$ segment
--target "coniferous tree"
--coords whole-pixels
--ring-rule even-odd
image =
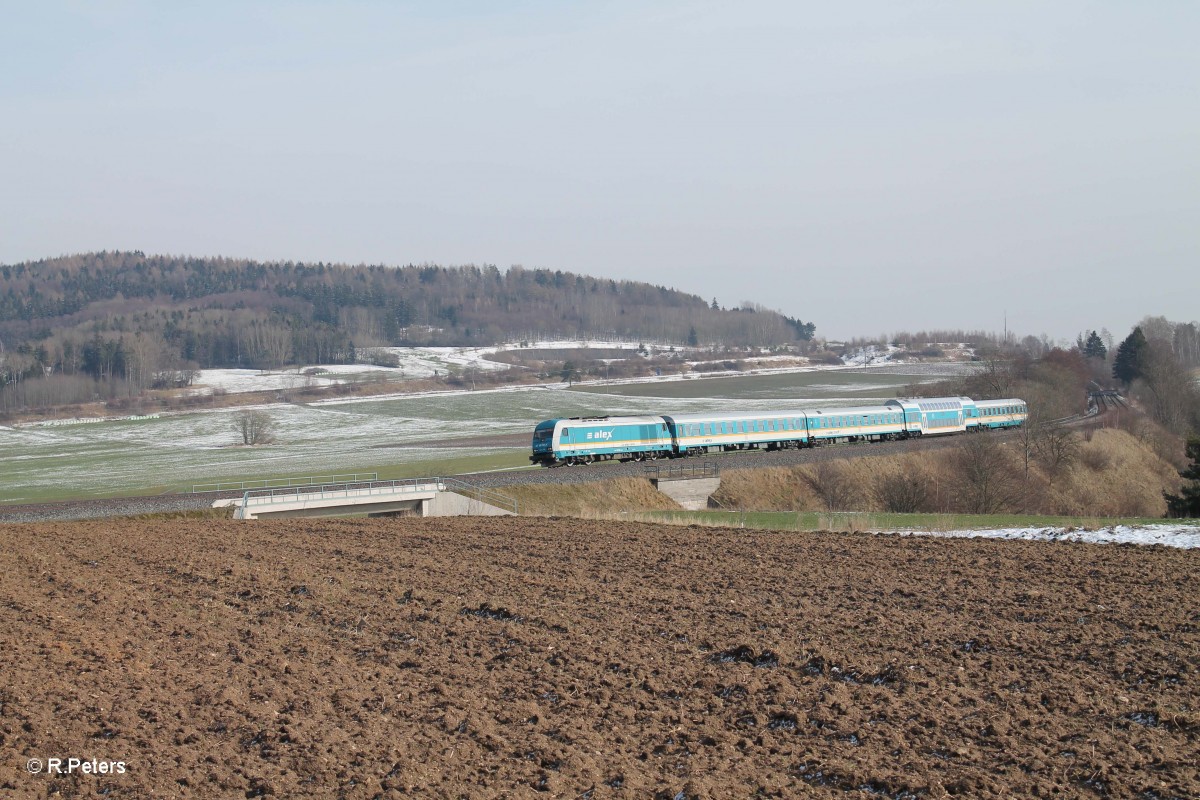
[[[1096,331],[1092,331],[1086,341],[1084,349],[1084,357],[1104,360],[1107,355],[1107,350],[1101,338]]]
[[[1141,376],[1148,347],[1147,341],[1140,327],[1136,327],[1132,332],[1118,347],[1114,358],[1113,371],[1114,378],[1128,385]]]
[[[1182,486],[1180,496],[1163,492],[1168,508],[1167,516],[1178,518],[1189,518],[1200,517],[1200,439],[1191,436],[1187,443],[1186,452],[1191,461],[1190,466],[1180,472],[1181,476],[1189,481]]]

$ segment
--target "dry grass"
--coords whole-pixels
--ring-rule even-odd
[[[1166,512],[1162,492],[1176,491],[1180,480],[1174,467],[1159,454],[1163,446],[1155,437],[1116,429],[1098,429],[1079,439],[1079,459],[1061,470],[1053,479],[1033,459],[1027,483],[1020,483],[1012,501],[996,511],[1003,512],[1107,518],[1161,516]],[[838,477],[848,484],[853,498],[847,509],[866,513],[887,511],[882,500],[884,481],[897,475],[915,476],[927,484],[927,493],[918,511],[944,513],[970,513],[962,491],[955,450],[883,457],[860,457],[842,461]],[[819,479],[815,467],[807,465],[726,472],[722,476],[722,483],[714,498],[722,508],[745,511],[827,511],[826,505],[815,489]],[[1023,478],[1024,460],[1015,442],[1004,444],[1010,473]],[[830,517],[830,530],[854,529],[855,521],[837,514]]]
[[[736,510],[777,511],[827,511],[826,504],[815,489],[820,479],[814,465],[802,465],[724,472],[721,477],[721,485],[713,497],[720,507]],[[930,479],[944,470],[935,461],[932,454],[878,456],[836,460],[840,467],[840,478],[849,486],[852,499],[851,509],[861,511],[885,511],[877,499],[876,485],[884,475],[928,473]],[[943,476],[940,483],[947,485],[947,479]]]
[[[720,486],[713,496],[713,500],[722,508],[741,510],[778,511],[821,510],[824,506],[813,490],[809,479],[813,477],[813,473],[804,467],[769,467],[760,469],[728,471],[722,473]],[[746,503],[752,497],[754,503]]]
[[[1180,479],[1174,468],[1157,454],[1153,445],[1125,431],[1117,429],[1102,429],[1095,432],[1090,440],[1082,442],[1079,462],[1066,471],[1047,494],[1047,513],[1071,515],[1122,516],[1162,516],[1166,511],[1163,491],[1175,491]]]
[[[649,480],[642,478],[618,478],[591,483],[575,484],[532,484],[505,488],[505,493],[517,498],[522,515],[545,516],[567,516],[604,519],[618,516],[623,512],[650,510],[677,510],[681,507],[668,497],[654,489]]]

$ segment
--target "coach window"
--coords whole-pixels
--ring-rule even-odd
[[[561,432],[561,437],[562,439],[566,439],[568,438],[569,430],[568,428],[563,428]]]

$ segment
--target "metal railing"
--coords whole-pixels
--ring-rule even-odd
[[[291,488],[309,486],[372,482],[378,480],[378,473],[368,473],[296,478],[265,479],[222,483],[196,484],[191,487],[191,493],[201,493],[235,491],[244,491],[254,489]]]
[[[644,472],[649,479],[661,481],[666,480],[681,480],[719,477],[719,465],[713,462],[705,462],[700,465],[673,464],[664,466],[655,465],[645,467]]]
[[[383,481],[346,482],[318,485],[251,489],[244,492],[242,502],[243,509],[251,504],[258,506],[301,500],[323,500],[339,498],[355,498],[417,493],[444,490],[445,484],[441,478],[415,478]]]

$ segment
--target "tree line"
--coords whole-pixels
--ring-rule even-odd
[[[773,346],[814,337],[814,325],[750,303],[730,310],[694,295],[641,282],[601,279],[562,271],[521,267],[412,265],[397,267],[147,255],[139,251],[90,253],[0,266],[0,394],[0,411],[59,395],[63,404],[140,393],[147,389],[186,384],[197,370],[216,367],[274,369],[292,364],[353,363],[362,350],[391,346],[438,345],[485,345],[527,338],[531,330],[550,338],[616,338],[717,346]]]

